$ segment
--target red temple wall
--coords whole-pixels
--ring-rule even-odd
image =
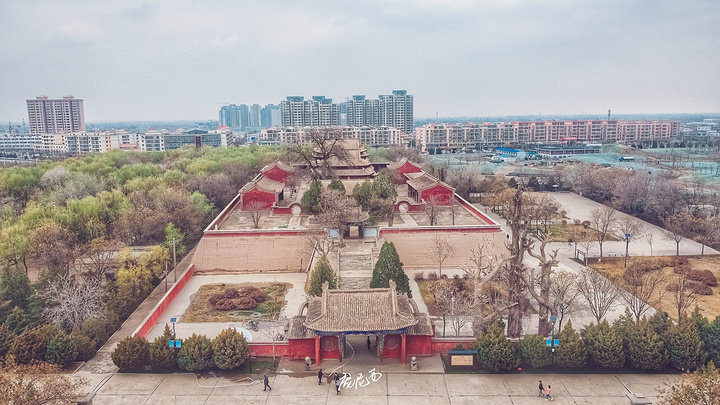
[[[276,201],[276,195],[259,189],[255,188],[247,192],[242,195],[242,210],[244,211],[248,210],[249,206],[252,202],[259,202],[263,203],[262,209],[269,209]]]
[[[315,359],[315,338],[310,338],[308,339],[290,339],[288,344],[289,348],[289,354],[290,359],[295,360],[302,360],[306,357],[310,357],[311,359]]]
[[[248,346],[250,354],[255,357],[273,357],[273,343],[257,343],[249,342]],[[289,344],[285,342],[281,343],[276,342],[274,349],[275,356],[287,356],[289,353]]]
[[[406,352],[408,357],[413,356],[430,356],[432,353],[432,336],[408,335],[406,338]]]
[[[338,338],[335,336],[322,336],[320,340],[320,361],[327,359],[339,359],[339,353]]]
[[[385,343],[383,351],[383,358],[400,358],[401,354],[402,346],[402,336],[397,334],[389,334],[385,336]]]
[[[437,200],[438,204],[443,205],[451,205],[454,193],[455,192],[439,184],[429,189],[423,190],[421,193],[421,198],[428,202],[434,196]]]

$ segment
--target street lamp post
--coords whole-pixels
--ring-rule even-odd
[[[624,268],[627,268],[627,261],[629,248],[629,244],[631,236],[630,232],[625,234],[626,242],[626,251],[624,264]]]

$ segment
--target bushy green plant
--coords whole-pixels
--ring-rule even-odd
[[[9,329],[11,331],[16,334],[21,334],[29,324],[29,321],[24,310],[22,308],[15,306],[5,320],[5,324]]]
[[[560,333],[556,336],[559,341],[559,346],[556,350],[554,359],[557,365],[563,367],[576,368],[583,367],[587,361],[587,349],[579,334],[573,329],[571,320],[568,322]]]
[[[700,330],[700,336],[703,343],[708,354],[708,358],[716,364],[720,364],[720,316],[717,316],[713,321],[703,325]]]
[[[182,345],[177,356],[177,362],[180,368],[187,371],[194,372],[202,370],[213,366],[213,358],[212,341],[204,335],[193,334],[193,335],[182,341]]]
[[[247,341],[243,335],[233,328],[228,328],[219,333],[212,342],[213,360],[216,366],[221,369],[226,370],[237,368],[244,363],[247,358],[249,353]]]
[[[546,346],[546,343],[544,338],[538,335],[528,335],[530,334],[524,336],[520,343],[520,354],[523,363],[533,368],[540,368],[549,365],[551,362],[549,351]]]
[[[134,369],[149,363],[149,343],[144,337],[136,336],[129,336],[119,341],[115,349],[111,354],[111,358],[114,364],[121,370]]]
[[[665,342],[667,346],[667,350],[669,361],[674,367],[680,370],[693,370],[703,365],[707,356],[706,352],[695,323],[689,317],[682,317],[677,325],[673,325],[667,330]]]
[[[48,344],[56,332],[55,328],[49,325],[45,325],[37,327],[25,329],[14,341],[11,347],[10,352],[18,363],[23,364],[27,364],[34,361],[44,361]]]
[[[107,340],[109,336],[107,331],[105,322],[98,318],[90,318],[84,321],[81,327],[82,333],[88,337],[91,341],[93,345],[96,350],[100,348]]]
[[[342,192],[340,193],[344,195],[346,194],[346,190],[344,185],[342,181],[338,179],[332,179],[328,186],[328,189],[332,190],[336,190]]]
[[[10,350],[15,339],[16,335],[4,324],[0,324],[0,362],[5,357]]]
[[[645,317],[640,322],[633,324],[626,329],[626,358],[629,366],[641,370],[658,370],[663,368],[667,363],[667,356],[665,352],[664,344],[661,338],[650,325]]]
[[[485,369],[494,371],[509,370],[518,367],[520,360],[517,351],[510,343],[504,333],[504,330],[496,323],[488,328],[487,332],[477,339],[474,348],[478,352],[477,355],[480,365]]]
[[[10,301],[10,305],[26,309],[33,291],[28,277],[24,270],[16,267],[7,267],[2,272],[2,276],[0,276],[0,299]]]
[[[378,260],[374,268],[372,278],[370,285],[371,288],[388,288],[390,279],[396,282],[398,293],[404,293],[411,298],[412,294],[410,290],[409,279],[402,268],[403,264],[400,260],[396,249],[393,242],[384,242],[378,257]]]
[[[47,346],[45,358],[47,362],[63,366],[75,360],[78,354],[77,347],[73,341],[64,331],[60,331],[51,339]]]
[[[82,332],[80,327],[76,327],[71,331],[70,337],[75,345],[78,352],[76,359],[80,361],[85,361],[89,360],[93,357],[96,352],[96,348],[91,339]]]
[[[176,349],[169,347],[169,341],[175,338],[170,329],[166,323],[163,334],[155,338],[153,342],[150,345],[149,350],[150,362],[153,367],[158,367],[166,369],[170,369],[176,367]]]
[[[323,188],[321,182],[316,180],[311,183],[307,191],[302,195],[301,202],[302,206],[306,208],[311,214],[318,214],[320,211],[320,196],[322,192]]]
[[[322,296],[322,286],[324,282],[329,282],[329,289],[337,289],[337,278],[326,256],[323,256],[318,262],[315,268],[312,272],[308,294],[312,296]]]
[[[625,361],[625,357],[622,339],[615,329],[611,328],[607,321],[605,319],[596,325],[592,323],[585,328],[583,339],[588,349],[588,355],[593,364],[606,368],[619,368],[623,366]]]

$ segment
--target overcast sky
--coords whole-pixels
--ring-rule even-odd
[[[56,99],[68,93],[85,100],[85,115],[88,122],[191,119],[217,119],[217,110],[225,103],[278,103],[289,95],[324,95],[339,102],[357,93],[373,97],[403,88],[415,97],[415,117],[487,116],[529,114],[605,114],[609,107],[617,114],[720,112],[720,0],[625,0],[585,1],[473,0],[283,1],[221,1],[65,0],[61,1],[1,0],[0,5],[0,120],[28,120],[25,100],[42,94]]]

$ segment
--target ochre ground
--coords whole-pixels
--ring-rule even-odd
[[[245,287],[251,286],[259,288],[266,292],[268,298],[266,302],[260,304],[255,309],[246,311],[249,315],[253,312],[268,313],[273,306],[277,306],[277,313],[281,307],[286,304],[285,297],[286,292],[292,285],[285,283],[241,283],[237,284],[210,284],[201,286],[190,305],[185,312],[182,317],[183,322],[195,323],[212,322],[231,322],[239,320],[227,315],[238,310],[220,310],[216,309],[209,304],[208,300],[213,294],[220,293],[229,288],[234,288],[240,290]]]
[[[704,316],[711,320],[720,314],[720,285],[712,288],[714,294],[706,296],[702,296],[698,299],[697,304]],[[589,264],[590,267],[598,271],[605,276],[613,276],[621,278],[624,271],[624,258],[604,258],[601,263],[594,262]],[[693,270],[711,270],[720,281],[720,259],[716,256],[687,256],[690,265]],[[666,292],[663,287],[663,297],[660,304],[654,309],[666,311],[670,317],[677,319],[677,310],[670,292]],[[675,278],[672,267],[665,267],[663,271],[667,279],[667,283],[673,283]],[[660,257],[630,257],[628,260],[628,266],[634,261],[657,259]],[[666,255],[665,259],[672,260],[672,256],[668,257]],[[652,299],[656,299],[658,294],[656,293]]]

